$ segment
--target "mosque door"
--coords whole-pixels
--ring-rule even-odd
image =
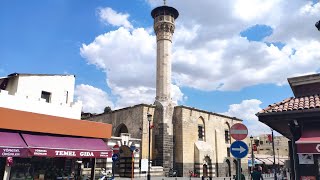
[[[204,164],[203,167],[203,175],[204,177],[208,177],[208,168],[206,164]]]
[[[132,153],[129,147],[128,146],[122,145],[120,148],[119,165],[117,168],[118,168],[118,172],[120,177],[131,177],[132,173]]]

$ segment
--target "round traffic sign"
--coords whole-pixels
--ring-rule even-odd
[[[248,148],[247,144],[242,141],[236,141],[232,143],[230,147],[230,151],[232,155],[236,158],[240,158],[239,159],[246,157],[244,156],[247,156],[248,152]]]
[[[120,147],[119,149],[119,145],[115,144],[117,145],[114,145],[112,149],[113,149],[113,153],[115,154],[119,153]]]
[[[117,161],[119,159],[119,155],[117,154],[113,154],[112,156],[112,160],[115,161]]]
[[[132,152],[135,151],[136,148],[133,144],[132,146],[131,144],[130,149]]]
[[[233,125],[230,129],[230,134],[233,139],[238,140],[242,140],[246,138],[248,134],[248,130],[246,126],[244,124],[240,123],[237,123]]]

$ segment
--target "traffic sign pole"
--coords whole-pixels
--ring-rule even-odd
[[[237,162],[238,166],[237,171],[237,180],[241,180],[242,173],[241,172],[241,159],[239,158],[237,158]]]

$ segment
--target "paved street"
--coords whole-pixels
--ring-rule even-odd
[[[181,177],[151,177],[151,180],[163,180],[167,179],[176,180],[191,180],[189,179],[195,180],[199,180],[202,178],[197,178]],[[215,178],[211,178],[214,180],[233,180],[233,178],[227,177],[219,177]],[[272,180],[275,178],[272,176],[268,175],[264,175],[264,180]],[[134,180],[147,180],[147,178],[145,177],[142,177],[138,178],[134,178]],[[117,178],[114,179],[116,180],[120,179],[123,180],[127,179],[128,180],[132,178],[121,178],[117,177]],[[246,176],[246,180],[249,180],[249,178],[250,177]],[[209,180],[209,178],[204,178],[207,180]]]

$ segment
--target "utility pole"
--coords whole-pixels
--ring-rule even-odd
[[[277,175],[275,165],[275,155],[274,140],[274,135],[273,130],[271,127],[272,137],[272,142],[273,156],[273,164],[274,176],[274,180],[277,180]]]

